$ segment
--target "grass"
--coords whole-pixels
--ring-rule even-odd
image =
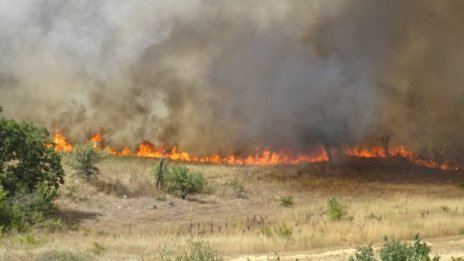
[[[214,190],[213,194],[194,195],[188,200],[158,193],[149,172],[154,160],[147,159],[110,157],[107,161],[101,163],[98,180],[107,183],[120,185],[103,187],[67,175],[66,182],[77,188],[70,191],[73,196],[63,193],[58,203],[64,217],[65,226],[52,233],[43,230],[36,232],[35,237],[48,239],[42,244],[21,244],[9,234],[0,240],[0,260],[3,252],[13,260],[31,260],[47,251],[71,251],[75,253],[85,253],[103,260],[155,260],[164,246],[185,245],[192,240],[206,242],[220,255],[231,257],[247,254],[251,256],[263,253],[284,252],[353,247],[370,243],[381,244],[383,236],[404,240],[408,240],[417,233],[427,239],[458,236],[457,242],[464,243],[464,239],[460,241],[464,234],[464,190],[453,183],[434,182],[422,183],[422,175],[412,182],[406,179],[408,172],[394,177],[397,181],[381,180],[394,175],[390,169],[365,170],[347,165],[336,166],[320,164],[284,167],[236,167],[213,165],[188,165],[193,172],[201,172]],[[345,216],[336,222],[332,222],[328,210],[328,199],[334,197],[341,206]],[[455,256],[463,256],[458,243],[437,241],[443,246],[432,248],[442,251],[449,251]],[[282,208],[280,199],[283,195],[291,195],[299,201],[290,208]],[[246,197],[238,197],[230,184],[231,180],[246,188]],[[456,178],[445,173],[424,173],[424,175],[436,175],[447,180]],[[79,229],[71,231],[67,229],[69,223],[79,225]],[[83,202],[74,198],[87,198]],[[98,248],[92,242],[98,242]]]

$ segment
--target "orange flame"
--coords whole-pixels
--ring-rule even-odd
[[[307,163],[326,162],[330,160],[325,149],[322,147],[317,148],[314,152],[310,153],[296,155],[284,150],[280,151],[272,151],[268,149],[264,149],[256,148],[256,152],[252,155],[242,156],[232,153],[222,156],[218,154],[213,154],[209,156],[198,157],[186,152],[180,150],[175,146],[168,148],[164,146],[156,146],[148,141],[143,141],[134,154],[126,147],[120,150],[106,146],[105,150],[110,154],[117,156],[131,156],[155,158],[159,158],[163,157],[172,160],[179,161],[205,163],[237,165],[267,165],[290,164]],[[407,159],[417,165],[430,168],[445,170],[463,170],[464,166],[448,163],[450,162],[437,162],[420,158],[415,153],[403,146],[390,147],[386,150],[379,146],[373,146],[371,147],[354,147],[346,148],[342,151],[347,155],[352,157],[371,158],[400,157]],[[55,150],[62,152],[71,152],[74,148],[67,140],[63,133],[59,131],[54,135]],[[100,149],[104,139],[101,133],[96,133],[91,136],[90,141],[94,148]]]
[[[56,151],[65,152],[71,152],[73,148],[73,147],[67,140],[67,139],[62,132],[58,131],[57,131],[54,136],[53,140],[55,148]]]

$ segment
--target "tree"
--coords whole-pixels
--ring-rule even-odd
[[[45,128],[38,128],[28,123],[19,123],[13,120],[4,119],[0,119],[0,168],[0,183],[9,197],[13,196],[18,193],[32,193],[38,188],[39,184],[43,184],[49,189],[58,189],[59,186],[64,183],[64,171],[61,164],[61,156],[55,152],[52,141],[48,132]]]
[[[54,209],[54,200],[57,196],[59,186],[64,183],[64,171],[61,164],[61,156],[54,151],[54,147],[49,134],[45,128],[38,128],[28,123],[19,123],[13,120],[0,119],[0,230],[15,228],[20,231],[28,224],[34,224],[42,221],[52,213]]]

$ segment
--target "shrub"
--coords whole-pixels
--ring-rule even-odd
[[[420,239],[419,235],[416,235],[412,244],[408,243],[403,243],[398,240],[389,239],[388,237],[383,238],[385,241],[383,247],[379,250],[380,260],[385,261],[439,261],[440,257],[438,256],[431,258],[429,256],[431,249],[427,244]],[[362,247],[358,248],[354,256],[352,256],[348,259],[351,261],[376,261],[375,255],[371,245],[366,246],[368,247]]]
[[[99,169],[97,166],[98,163],[107,158],[107,154],[95,148],[94,148],[92,144],[88,143],[89,144],[82,144],[75,147],[73,151],[68,158],[67,163],[75,170],[77,174],[83,176],[88,180],[92,177],[99,173]]]
[[[327,213],[331,221],[337,221],[341,220],[345,213],[344,212],[342,204],[334,197],[330,198],[329,198],[327,202]]]
[[[294,203],[293,202],[293,197],[291,196],[287,196],[285,197],[281,197],[280,200],[281,206],[286,207],[292,207]]]
[[[18,123],[13,120],[0,119],[0,224],[2,224],[2,230],[6,229],[15,228],[20,231],[29,224],[34,224],[44,220],[54,212],[54,200],[58,195],[58,189],[60,185],[64,183],[64,171],[61,165],[61,156],[55,152],[48,131],[42,128],[37,128],[30,124],[26,123]]]
[[[420,239],[419,235],[416,235],[413,245],[406,243],[402,243],[398,240],[389,239],[388,237],[385,237],[385,241],[383,246],[380,252],[380,256],[382,261],[410,261],[408,260],[417,261],[422,261],[439,260],[439,257],[435,257],[431,260],[429,256],[431,249],[427,244]]]
[[[207,185],[205,178],[203,177],[201,173],[190,173],[188,168],[185,166],[176,166],[172,167],[167,167],[163,174],[162,181],[162,185],[166,191],[174,193],[178,195],[184,200],[188,194],[193,193],[199,193],[204,192]]]
[[[359,247],[358,246],[357,251],[354,256],[350,256],[349,261],[375,261],[377,260],[375,257],[374,251],[372,247],[372,244],[367,245],[369,246],[363,247]]]

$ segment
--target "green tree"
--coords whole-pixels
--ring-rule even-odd
[[[61,164],[61,156],[55,152],[49,133],[45,128],[38,128],[28,123],[19,123],[13,120],[4,119],[0,119],[0,183],[9,197],[13,197],[18,193],[30,193],[35,192],[41,183],[48,189],[58,189],[59,186],[64,183],[64,171]]]
[[[0,119],[0,224],[2,224],[0,230],[8,229],[14,227],[20,230],[28,224],[33,224],[42,221],[54,211],[54,200],[57,196],[59,186],[64,183],[64,171],[61,164],[61,156],[55,152],[50,136],[47,130],[43,128],[38,128],[28,123],[19,123],[13,120],[4,119]]]

